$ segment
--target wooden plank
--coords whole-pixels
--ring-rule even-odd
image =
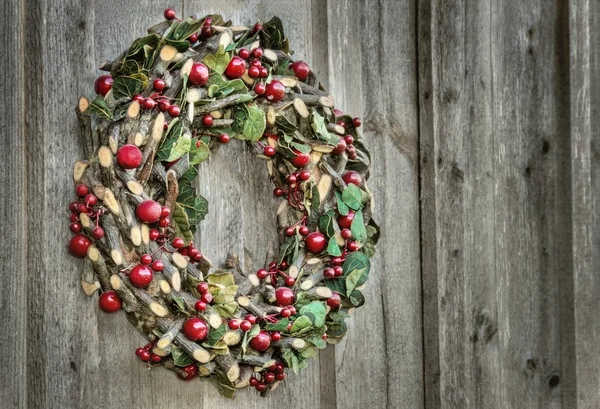
[[[330,89],[338,107],[348,113],[363,117],[365,141],[374,159],[370,186],[375,196],[375,219],[381,227],[382,234],[365,294],[367,304],[352,317],[347,339],[336,347],[337,408],[423,408],[422,369],[421,283],[419,274],[418,135],[416,44],[416,5],[409,1],[370,1],[358,2],[337,0],[328,2],[329,34],[329,71]]]
[[[600,394],[600,348],[597,342],[592,341],[600,338],[600,317],[598,303],[600,296],[600,282],[597,275],[600,270],[600,220],[599,214],[600,192],[600,162],[598,154],[600,148],[597,131],[600,124],[600,35],[595,28],[600,21],[600,6],[594,1],[569,2],[570,22],[571,92],[570,96],[571,110],[571,134],[570,147],[572,198],[573,232],[572,238],[574,291],[574,328],[576,359],[571,361],[575,366],[569,375],[573,376],[571,399],[567,402],[571,407],[584,408],[597,408]]]
[[[23,72],[23,37],[25,30],[21,16],[24,7],[20,2],[11,0],[5,4],[6,14],[0,26],[0,32],[3,40],[0,44],[0,53],[3,57],[0,61],[0,69],[4,76],[5,101],[11,101],[0,111],[0,124],[2,124],[3,148],[0,152],[0,184],[2,191],[0,198],[0,228],[4,233],[4,237],[0,242],[0,252],[5,269],[5,281],[0,290],[0,314],[4,318],[2,334],[0,338],[0,350],[5,351],[2,358],[3,370],[0,374],[0,400],[6,406],[18,408],[25,407],[27,398],[26,365],[27,360],[26,351],[27,326],[26,322],[27,304],[26,298],[27,288],[27,253],[25,245],[26,235],[27,212],[25,190],[26,166],[25,153],[24,94],[25,86]]]

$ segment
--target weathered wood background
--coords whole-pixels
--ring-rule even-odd
[[[191,0],[4,0],[1,26],[0,70],[3,74],[4,105],[0,112],[3,147],[0,151],[1,255],[0,407],[10,408],[376,408],[426,409],[537,408],[600,408],[600,76],[600,4],[595,0],[229,0],[213,1]],[[132,354],[142,340],[122,316],[98,315],[95,301],[86,298],[79,286],[79,261],[67,255],[67,205],[72,197],[71,166],[81,156],[74,107],[79,95],[90,95],[99,63],[118,54],[160,17],[168,5],[187,15],[219,12],[241,24],[281,15],[297,54],[306,60],[327,84],[342,109],[365,117],[365,137],[375,159],[372,179],[377,200],[376,216],[384,231],[367,294],[367,305],[354,317],[347,341],[323,353],[299,377],[294,376],[266,400],[244,392],[234,401],[224,400],[208,382],[182,383],[165,370],[147,371]],[[197,236],[203,251],[215,261],[223,261],[229,243],[238,243],[234,250],[262,264],[266,244],[275,236],[274,210],[263,162],[252,157],[240,144],[232,143],[201,166],[201,191],[210,201],[210,214]]]

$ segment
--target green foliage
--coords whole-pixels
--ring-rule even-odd
[[[100,117],[100,118],[111,119],[112,115],[106,104],[104,97],[101,95],[97,95],[90,103],[88,107],[84,112],[85,115],[94,115]]]

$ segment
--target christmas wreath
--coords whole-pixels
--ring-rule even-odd
[[[325,91],[304,61],[294,61],[279,18],[251,27],[235,26],[218,15],[178,20],[173,9],[166,9],[164,21],[152,27],[117,58],[100,66],[111,74],[101,76],[95,81],[96,96],[91,100],[81,97],[77,109],[86,159],[76,162],[73,175],[77,200],[69,204],[72,237],[68,246],[71,253],[86,260],[81,283],[87,295],[99,292],[99,308],[109,313],[122,309],[150,343],[134,351],[149,367],[164,366],[186,381],[202,376],[214,380],[223,394],[231,398],[237,389],[250,386],[265,394],[286,378],[288,368],[296,372],[329,343],[337,344],[347,331],[345,319],[365,301],[361,291],[367,279],[379,231],[372,219],[372,196],[367,184],[371,159],[358,131],[362,122],[335,109],[333,98]],[[277,215],[280,237],[280,250],[257,271],[243,271],[236,256],[230,253],[222,268],[216,268],[193,244],[195,228],[208,212],[208,202],[196,192],[197,165],[208,158],[210,151],[233,138],[246,142],[258,157],[266,161],[268,175],[276,187],[273,192],[280,202]]]

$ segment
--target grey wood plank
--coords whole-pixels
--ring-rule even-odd
[[[370,186],[375,196],[374,218],[381,226],[382,234],[365,292],[366,304],[349,320],[350,326],[346,340],[336,347],[337,408],[423,408],[422,367],[421,285],[419,256],[418,151],[418,134],[416,44],[416,5],[409,1],[328,1],[329,35],[329,81],[337,106],[350,114],[363,117],[365,142],[373,157],[373,168]]]
[[[597,342],[591,341],[600,338],[600,317],[598,303],[600,296],[600,284],[597,278],[600,270],[600,219],[599,214],[600,192],[600,168],[598,128],[600,124],[600,36],[595,28],[600,21],[600,6],[595,1],[570,2],[570,55],[571,70],[570,74],[571,132],[570,146],[573,228],[572,238],[574,289],[574,327],[576,359],[573,360],[576,383],[572,382],[572,400],[568,401],[571,407],[584,408],[598,408],[600,392],[600,349]]]
[[[0,53],[3,57],[0,62],[0,69],[4,74],[5,106],[0,113],[0,119],[3,148],[0,152],[0,184],[4,190],[0,196],[0,229],[5,233],[0,243],[0,254],[5,267],[5,283],[0,290],[0,314],[3,318],[4,325],[0,342],[0,349],[5,352],[0,360],[4,369],[0,375],[0,401],[11,407],[18,408],[25,407],[27,398],[26,365],[27,360],[26,351],[27,326],[26,322],[27,304],[26,298],[27,288],[27,277],[26,224],[27,220],[25,186],[26,175],[24,111],[24,83],[22,54],[24,49],[23,37],[25,30],[21,17],[23,6],[20,2],[10,0],[5,5],[5,17],[0,25],[0,37],[4,39],[0,44]]]

